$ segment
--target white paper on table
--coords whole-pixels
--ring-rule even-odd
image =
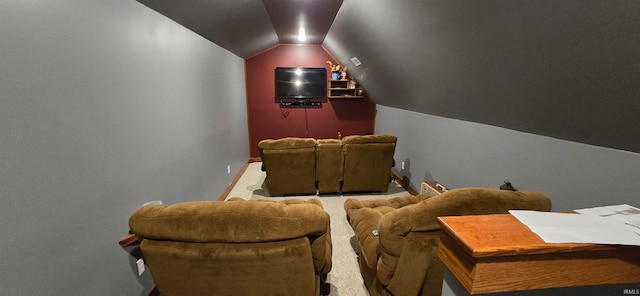
[[[600,218],[589,215],[564,213],[544,212],[521,210],[512,210],[508,212],[518,219],[535,233],[544,241],[548,243],[581,243],[610,244],[631,245],[640,246],[640,235],[626,228],[607,222]]]
[[[596,216],[610,223],[624,227],[640,235],[640,209],[626,204],[622,204],[620,205],[615,205],[582,209],[576,210],[574,211],[585,215]]]

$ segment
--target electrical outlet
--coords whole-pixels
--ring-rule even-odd
[[[145,269],[144,260],[141,258],[137,260],[136,263],[138,274],[138,276],[140,276],[144,273]]]
[[[405,168],[405,163],[403,160],[401,163],[401,169],[404,170]]]
[[[229,175],[231,173],[231,169],[229,164],[227,167],[227,171]]]

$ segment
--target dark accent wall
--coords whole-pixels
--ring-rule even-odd
[[[354,0],[344,4],[323,44],[341,62],[357,55],[363,66],[353,68],[353,75],[360,80],[378,104],[411,111],[491,125],[571,141],[636,152],[640,152],[640,19],[640,0],[573,0],[559,1],[537,0],[488,0],[478,1],[458,0],[392,1],[370,0]]]
[[[280,45],[246,60],[247,103],[251,157],[259,157],[257,146],[258,142],[264,139],[274,139],[288,137],[337,138],[339,132],[343,135],[374,133],[375,103],[367,99],[324,99],[321,107],[281,107],[274,95],[274,68],[279,67],[328,67],[327,60],[335,61],[321,46],[309,45],[302,46],[296,45]]]

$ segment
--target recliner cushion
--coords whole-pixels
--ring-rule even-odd
[[[506,213],[511,209],[520,209],[544,211],[551,211],[551,200],[540,192],[524,190],[517,192],[485,188],[463,188],[451,190],[437,196],[429,197],[423,195],[402,197],[389,200],[360,200],[350,199],[345,202],[345,210],[361,249],[361,256],[367,263],[363,275],[366,284],[372,295],[417,295],[421,292],[425,295],[439,295],[442,281],[443,266],[436,254],[440,229],[436,218],[442,216],[490,214]],[[380,235],[373,240],[370,231],[377,228]],[[375,280],[371,280],[371,269],[376,271]]]
[[[227,202],[217,201],[201,201],[183,202],[172,205],[150,205],[139,208],[130,218],[129,223],[130,229],[140,237],[158,240],[172,240],[186,242],[207,243],[211,242],[222,243],[258,243],[293,239],[310,235],[313,256],[317,271],[327,271],[331,270],[331,247],[330,220],[328,214],[322,207],[321,203],[315,199],[307,200],[291,199],[278,202],[270,201],[243,201],[235,199]],[[304,219],[305,223],[300,223]]]
[[[341,183],[343,176],[343,166],[342,143],[340,140],[334,139],[322,139],[317,141],[317,146],[316,151],[317,157],[316,166],[316,175],[318,191],[320,193],[324,193],[341,192]]]
[[[397,143],[397,137],[393,135],[385,134],[377,134],[373,135],[352,135],[342,138],[342,144],[359,144],[380,143]]]
[[[316,145],[316,140],[312,138],[308,138],[286,137],[288,138],[276,139],[266,139],[259,142],[258,147],[260,149],[285,149],[308,148],[314,148]]]
[[[277,196],[289,194],[316,194],[316,140],[311,138],[298,138],[290,137],[276,140],[262,140],[258,145],[261,156],[266,173],[266,183],[268,192],[272,196]]]
[[[372,191],[385,192],[388,188],[390,177],[390,171],[393,164],[393,156],[397,139],[395,136],[386,134],[380,134],[376,135],[353,135],[342,138],[344,160],[342,192]]]
[[[378,258],[380,254],[378,248],[378,236],[374,236],[372,233],[373,230],[378,230],[381,218],[387,213],[403,206],[419,202],[420,197],[409,195],[387,199],[362,200],[351,198],[346,200],[344,204],[345,211],[347,212],[348,221],[353,229],[356,238],[360,247],[360,255],[366,262],[370,268],[374,268],[377,264]]]

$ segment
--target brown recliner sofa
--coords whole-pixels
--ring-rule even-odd
[[[258,145],[265,171],[267,175],[265,180],[269,194],[272,196],[277,196],[289,194],[316,194],[316,140],[312,138],[298,138],[290,137],[275,140],[269,139],[260,141]]]
[[[266,173],[267,190],[271,196],[294,194],[337,193],[364,191],[382,192],[388,189],[393,158],[397,139],[394,135],[382,134],[378,135],[359,135],[347,136],[341,140],[335,139],[320,139],[288,137],[276,140],[270,139],[260,141],[258,146]]]
[[[334,193],[341,192],[341,188],[343,177],[343,173],[344,159],[342,151],[342,141],[337,139],[319,139],[317,142],[316,153],[317,157],[316,170],[316,176],[318,192],[321,193]]]
[[[380,135],[357,135],[344,137],[342,141],[344,161],[342,192],[373,191],[378,192],[382,192],[388,189],[390,178],[390,171],[394,162],[393,157],[397,140],[393,135],[382,134]]]
[[[405,296],[426,295],[441,295],[444,267],[437,255],[440,232],[440,227],[436,219],[441,216],[475,215],[508,213],[511,209],[551,211],[551,200],[542,193],[534,191],[513,191],[483,188],[465,188],[451,190],[432,198],[425,195],[399,197],[386,200],[367,200],[349,199],[345,201],[344,206],[348,220],[354,231],[359,248],[359,265],[365,284],[371,295],[401,295]],[[374,230],[378,232],[378,236],[371,234]]]
[[[331,270],[332,264],[331,258],[332,254],[329,216],[317,199],[305,201],[298,199],[279,201],[246,201],[240,198],[233,198],[227,201],[204,201],[179,203],[172,205],[148,205],[142,207],[132,214],[129,221],[130,230],[142,239],[140,247],[161,296],[184,295],[320,295],[320,278]]]

